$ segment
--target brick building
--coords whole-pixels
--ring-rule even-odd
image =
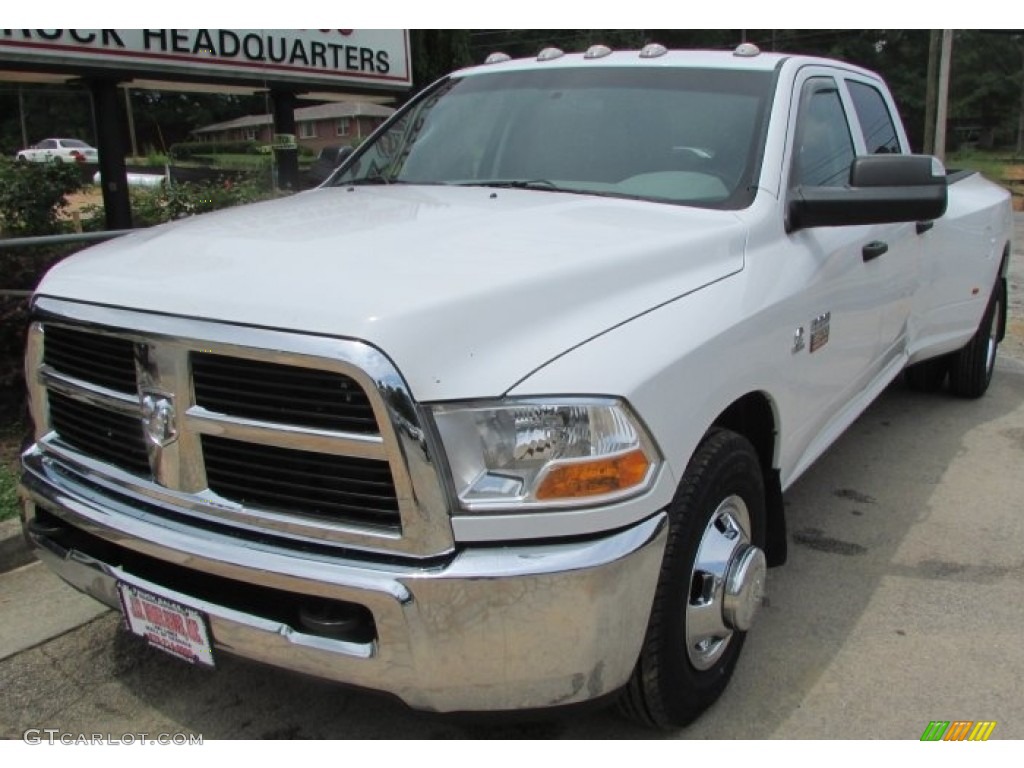
[[[368,135],[396,110],[389,107],[366,102],[334,102],[316,106],[296,108],[295,113],[298,144],[315,151],[329,145],[352,145]],[[255,141],[262,144],[270,144],[272,139],[272,117],[268,114],[247,116],[206,126],[191,132],[198,141]]]

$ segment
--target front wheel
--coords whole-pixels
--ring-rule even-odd
[[[621,708],[626,715],[645,724],[665,728],[687,725],[722,694],[737,662],[744,640],[763,597],[767,566],[763,550],[765,534],[765,497],[764,482],[757,454],[749,441],[737,433],[717,428],[708,432],[690,461],[669,510],[670,525],[664,560],[644,643],[635,671],[621,697]]]
[[[1001,335],[1001,326],[1005,303],[1005,282],[1000,278],[996,283],[985,311],[976,333],[969,343],[952,357],[950,369],[950,388],[953,394],[965,398],[978,398],[985,394],[992,378],[998,346]]]

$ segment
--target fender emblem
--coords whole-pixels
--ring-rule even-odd
[[[828,343],[830,332],[830,321],[831,313],[827,312],[820,315],[813,320],[811,324],[811,330],[809,352],[813,353]]]
[[[794,333],[793,340],[792,353],[795,354],[799,352],[805,348],[805,330],[803,326],[799,326]]]

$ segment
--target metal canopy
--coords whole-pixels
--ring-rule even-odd
[[[277,134],[295,134],[294,108],[298,97],[331,101],[357,98],[379,104],[394,101],[393,94],[411,88],[412,78],[408,30],[71,30],[0,30],[0,82],[27,85],[79,83],[89,88],[93,99],[107,229],[131,228],[131,213],[124,156],[128,148],[128,119],[118,88],[248,95],[269,92],[273,103],[274,129]],[[294,188],[298,178],[298,149],[283,145],[276,148],[279,184]]]

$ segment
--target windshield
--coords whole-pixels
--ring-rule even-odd
[[[773,83],[772,72],[707,70],[672,68],[587,68],[485,74],[449,79],[413,102],[373,141],[363,146],[332,184],[389,183],[527,187],[548,191],[619,196],[719,208],[744,207],[752,198],[753,175],[758,164],[764,114]]]

